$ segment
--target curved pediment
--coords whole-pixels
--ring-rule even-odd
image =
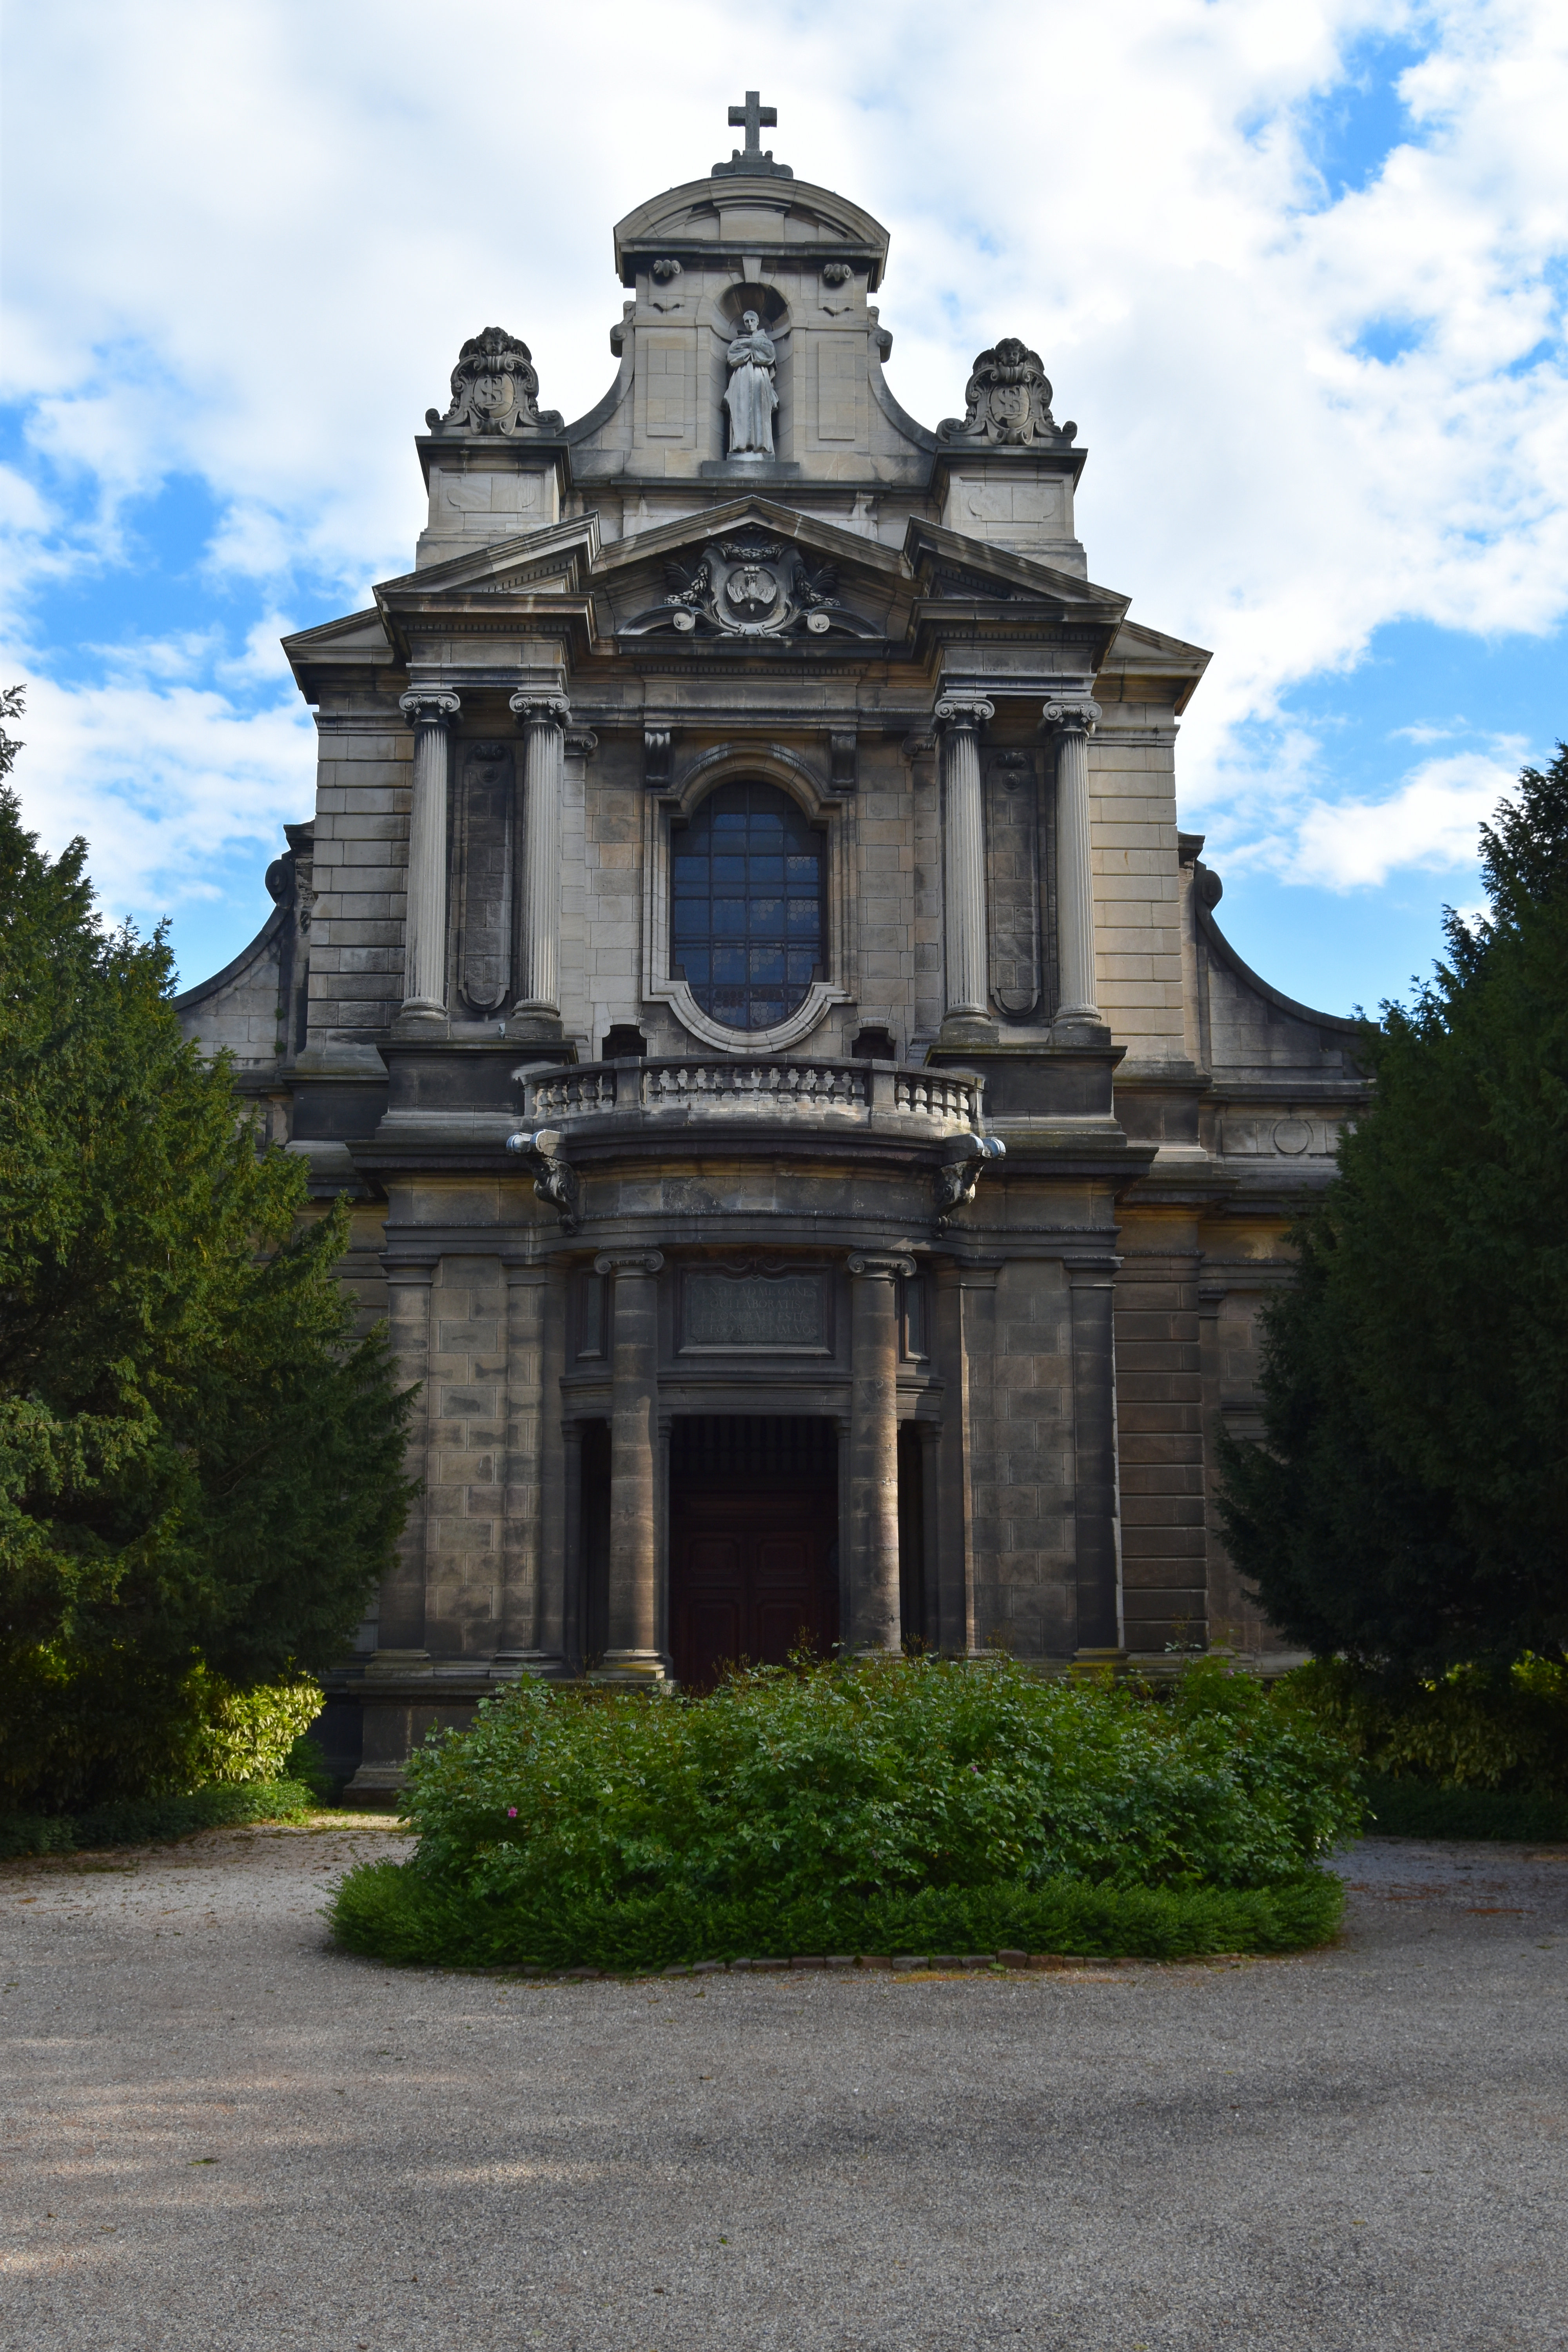
[[[664,192],[626,215],[614,228],[616,265],[622,282],[630,287],[658,260],[753,256],[803,257],[811,251],[858,260],[868,268],[868,291],[877,290],[886,260],[890,233],[866,210],[833,191],[791,179],[730,176],[700,180]]]

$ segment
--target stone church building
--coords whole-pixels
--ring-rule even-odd
[[[884,379],[886,232],[867,210],[773,162],[753,92],[731,160],[639,205],[613,232],[624,301],[609,390],[575,422],[544,406],[530,346],[496,327],[467,341],[416,446],[430,499],[412,571],[376,588],[374,606],[285,641],[320,733],[316,803],[267,877],[276,909],[249,949],[177,1004],[188,1034],[225,1050],[321,1198],[351,1193],[357,1243],[345,1269],[420,1387],[412,1461],[424,1489],[374,1615],[332,1686],[328,1743],[364,1792],[395,1785],[412,1740],[520,1673],[704,1683],[726,1657],[780,1658],[798,1642],[1101,1661],[1216,1640],[1267,1645],[1215,1539],[1214,1433],[1249,1425],[1255,1310],[1285,1268],[1281,1233],[1362,1097],[1352,1024],[1293,1003],[1246,968],[1215,921],[1221,886],[1177,821],[1174,744],[1209,656],[1131,615],[1127,596],[1094,583],[1073,516],[1086,454],[1027,341],[999,336],[934,428],[906,414]]]

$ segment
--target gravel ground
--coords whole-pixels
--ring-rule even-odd
[[[35,2352],[446,2347],[700,2352],[956,2352],[1004,2344],[1039,2352],[1342,2352],[1342,2347],[1568,2347],[1563,2241],[1568,1850],[1365,1842],[1342,1864],[1352,1889],[1347,1933],[1333,1951],[1279,1961],[1103,1969],[1000,1979],[786,1977],[544,1985],[380,1968],[327,1948],[318,1906],[348,1861],[404,1849],[396,1831],[364,1821],[349,1827],[214,1832],[171,1849],[0,1866],[6,2045],[0,2343]]]

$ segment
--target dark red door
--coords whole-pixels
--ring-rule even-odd
[[[766,1490],[687,1492],[672,1497],[670,1536],[671,1643],[676,1677],[685,1687],[710,1687],[724,1664],[744,1659],[753,1664],[782,1664],[805,1640],[826,1656],[837,1637],[837,1501],[832,1492]]]

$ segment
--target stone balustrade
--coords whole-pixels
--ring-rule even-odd
[[[555,1129],[588,1118],[630,1113],[724,1118],[757,1117],[819,1127],[862,1126],[942,1135],[979,1129],[984,1080],[960,1072],[893,1067],[858,1060],[784,1059],[743,1060],[718,1055],[585,1065],[546,1072],[528,1081],[528,1116],[534,1126]]]

